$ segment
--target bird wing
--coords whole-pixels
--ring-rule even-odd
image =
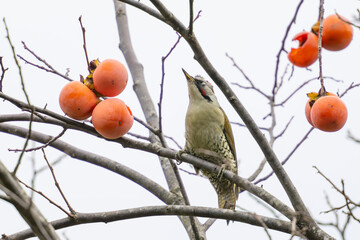
[[[220,108],[224,115],[224,127],[223,131],[232,153],[233,154],[236,168],[236,175],[237,173],[237,169],[238,167],[237,162],[237,158],[236,154],[234,138],[232,130],[231,125],[225,113],[222,108]],[[234,188],[236,200],[237,199],[241,188],[234,184]]]
[[[232,130],[231,125],[225,113],[222,108],[220,108],[223,113],[224,117],[224,129],[223,129],[225,136],[230,148],[236,162],[237,162],[237,160],[235,146],[234,138]],[[236,165],[237,167],[237,164]]]

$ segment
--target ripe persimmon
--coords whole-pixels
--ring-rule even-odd
[[[344,21],[349,21],[345,18],[334,14],[325,18],[323,22],[322,45],[325,49],[332,51],[338,51],[343,49],[347,47],[350,43],[352,39],[353,35],[353,29],[351,25]]]
[[[99,93],[104,96],[111,97],[117,96],[119,94],[123,91],[127,84],[128,78],[128,74],[126,69],[124,65],[118,61],[113,59],[108,59],[103,61],[98,65],[94,71],[93,76],[93,81],[95,90]]]
[[[300,67],[307,67],[314,63],[318,58],[318,39],[316,35],[314,33],[310,32],[301,32],[294,36],[293,41],[297,40],[299,43],[299,47],[297,48],[291,48],[291,50],[288,54],[288,58],[293,65]]]
[[[122,100],[115,98],[109,98],[104,100],[97,104],[97,105],[93,111],[92,116],[92,122],[96,131],[104,137],[108,139],[115,139],[121,137],[129,131],[133,124],[133,118],[132,113],[130,109]]]
[[[305,115],[308,122],[314,127],[314,126],[311,119],[311,111],[312,107],[316,100],[318,100],[320,98],[319,93],[315,92],[311,92],[306,95],[309,97],[309,98],[305,106]],[[328,96],[338,96],[335,94],[330,92],[326,92],[325,95]]]
[[[339,130],[345,125],[347,118],[347,110],[346,106],[342,100],[337,96],[328,95],[319,98],[315,102],[311,108],[311,121],[314,126],[315,127],[323,131],[330,132],[334,132]]]
[[[59,101],[60,106],[63,112],[70,117],[77,120],[82,120],[86,119],[91,116],[92,112],[95,107],[97,103],[97,98],[94,92],[93,92],[81,82],[73,81],[74,82],[67,83],[60,92]]]

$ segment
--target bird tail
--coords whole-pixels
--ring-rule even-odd
[[[239,191],[239,189],[236,184],[231,183],[230,181],[224,178],[221,179],[213,177],[209,178],[211,183],[215,189],[217,193],[218,197],[218,204],[219,208],[234,210],[235,209],[236,201],[238,197]],[[227,224],[229,224],[229,220],[227,220]]]
[[[235,184],[231,184],[231,185],[225,188],[218,188],[217,190],[218,198],[218,202],[219,208],[228,209],[234,210],[237,198],[235,191],[236,186]],[[231,186],[232,185],[234,186]]]

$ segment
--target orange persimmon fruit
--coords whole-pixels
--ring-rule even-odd
[[[121,137],[129,131],[133,124],[133,118],[132,113],[130,109],[122,100],[115,98],[108,98],[98,103],[93,111],[91,120],[94,127],[99,134],[108,139],[115,139]]]
[[[310,124],[322,131],[330,132],[334,132],[340,130],[345,124],[347,119],[347,115],[348,115],[346,106],[342,100],[334,94],[328,93],[324,96],[319,96],[316,100],[311,100],[310,96],[307,104],[305,110],[306,116]],[[314,101],[311,107],[310,105],[310,101]],[[310,111],[310,116],[308,115]]]
[[[296,66],[301,67],[307,67],[314,63],[318,58],[318,39],[316,35],[314,33],[310,32],[301,32],[294,36],[293,41],[297,40],[299,43],[299,47],[297,48],[291,48],[291,50],[288,54],[288,58],[291,63]]]
[[[95,107],[97,103],[97,98],[94,92],[93,92],[87,87],[83,83],[75,81],[66,84],[61,91],[59,97],[59,103],[62,110],[65,114],[74,119],[79,120],[84,120],[91,116],[92,112]]]
[[[119,95],[123,91],[127,84],[128,78],[128,74],[126,69],[124,65],[120,62],[116,60],[112,59],[106,59],[99,64],[94,71],[93,76],[93,81],[95,90],[102,95],[108,97],[113,97]]]
[[[311,111],[312,107],[316,100],[318,100],[320,97],[319,93],[315,92],[311,92],[306,95],[309,97],[309,98],[305,106],[305,115],[308,122],[313,126],[314,126],[311,119]],[[325,95],[328,96],[338,96],[335,94],[330,92],[326,92]]]
[[[330,15],[323,20],[322,44],[325,49],[332,51],[337,51],[341,50],[345,48],[349,45],[352,40],[353,36],[353,27],[349,24],[347,19],[339,15],[334,14]]]

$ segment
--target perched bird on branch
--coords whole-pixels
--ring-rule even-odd
[[[211,84],[200,76],[191,77],[184,69],[183,71],[187,80],[189,95],[189,104],[186,116],[185,129],[186,127],[186,143],[184,151],[190,154],[217,165],[224,169],[231,171],[236,175],[238,171],[234,139],[230,123],[225,113],[218,102]],[[234,210],[236,202],[239,192],[239,188],[228,180],[222,177],[222,173],[213,173],[200,169],[201,173],[208,178],[218,194],[218,202],[219,208],[230,209]],[[197,174],[199,169],[195,168]]]

